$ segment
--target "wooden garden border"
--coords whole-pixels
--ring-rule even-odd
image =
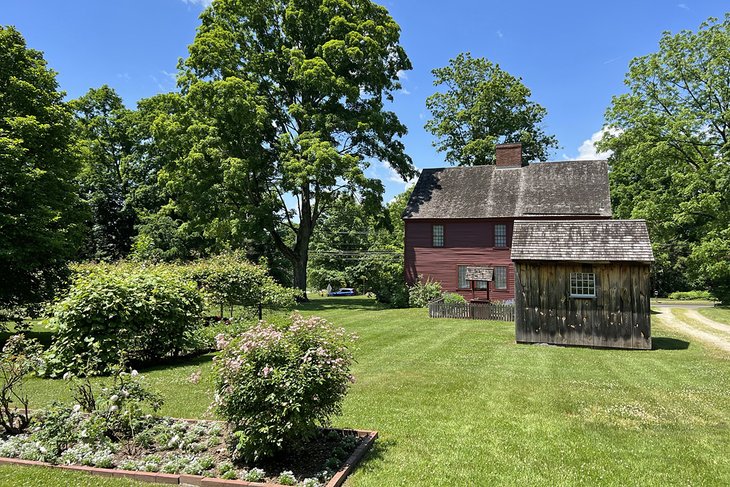
[[[106,477],[127,478],[143,482],[173,485],[184,485],[198,487],[225,487],[229,486],[248,487],[286,487],[281,484],[273,483],[253,482],[241,480],[230,480],[183,474],[168,474],[156,472],[145,472],[71,465],[56,465],[44,462],[25,460],[14,458],[0,457],[0,465],[34,466],[83,472],[93,475]],[[362,459],[366,453],[372,446],[378,435],[377,431],[338,429],[330,429],[356,436],[363,439],[340,469],[325,485],[325,487],[340,487]]]

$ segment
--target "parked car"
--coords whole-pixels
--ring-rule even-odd
[[[351,288],[341,288],[337,291],[333,291],[328,294],[330,296],[352,296],[356,295],[355,289]]]

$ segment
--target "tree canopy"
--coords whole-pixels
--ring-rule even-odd
[[[424,127],[436,137],[433,145],[438,151],[445,153],[446,160],[452,164],[463,165],[483,165],[495,163],[495,148],[496,144],[521,142],[523,149],[523,163],[547,159],[551,148],[557,148],[557,141],[555,137],[544,132],[541,126],[547,111],[542,106],[530,100],[531,92],[521,81],[485,58],[473,58],[470,53],[461,53],[445,67],[432,70],[435,87],[445,86],[445,91],[432,94],[426,101],[427,108],[431,111],[432,117]]]
[[[66,261],[76,253],[82,233],[84,213],[74,182],[79,166],[72,144],[73,122],[72,112],[62,100],[65,93],[58,91],[55,73],[47,68],[41,52],[28,48],[21,34],[14,27],[0,27],[0,277],[0,310],[38,301],[48,297],[64,271]]]
[[[632,60],[625,81],[629,92],[614,98],[606,116],[607,131],[599,147],[614,151],[610,161],[613,208],[616,216],[624,218],[645,218],[648,222],[657,262],[655,276],[658,289],[664,292],[697,287],[708,288],[724,301],[730,301],[730,141],[730,14],[724,20],[708,19],[697,32],[663,33],[658,52]]]
[[[184,153],[166,168],[161,177],[176,196],[175,204],[209,235],[231,238],[265,232],[294,269],[294,285],[305,290],[310,237],[324,211],[342,194],[355,194],[367,207],[380,207],[384,189],[381,181],[367,177],[364,172],[372,158],[387,163],[404,178],[412,177],[414,169],[399,138],[407,132],[394,113],[385,110],[385,103],[399,87],[398,72],[412,67],[399,41],[400,28],[384,8],[366,0],[266,0],[255,2],[217,0],[201,14],[201,23],[187,59],[181,63],[179,78],[185,110],[177,116],[158,121],[156,139],[172,136]]]

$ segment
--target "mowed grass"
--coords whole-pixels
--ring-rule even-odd
[[[343,415],[335,420],[337,426],[379,430],[375,448],[347,483],[352,486],[453,485],[730,485],[730,360],[707,352],[702,345],[664,328],[656,318],[652,326],[656,351],[603,350],[515,344],[513,323],[429,319],[424,309],[392,310],[380,308],[367,298],[357,298],[315,298],[300,311],[322,316],[359,335],[354,372],[357,380],[345,402]],[[142,371],[151,385],[165,394],[164,414],[186,417],[204,417],[211,398],[211,356],[205,356],[188,363]],[[34,408],[69,397],[64,381],[34,380],[29,385]],[[53,473],[36,483],[15,485],[62,485],[66,482]],[[8,475],[22,468],[0,468],[0,484]],[[202,380],[194,384],[188,379],[195,370],[202,370]],[[91,485],[113,485],[105,479]]]
[[[697,310],[701,314],[708,318],[723,324],[730,325],[730,307],[715,307],[711,308],[701,308]]]

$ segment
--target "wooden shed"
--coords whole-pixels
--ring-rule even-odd
[[[654,259],[645,220],[596,220],[572,221],[515,221],[511,255],[515,268],[516,341],[520,343],[541,343],[636,349],[651,349],[650,303],[650,264]]]

